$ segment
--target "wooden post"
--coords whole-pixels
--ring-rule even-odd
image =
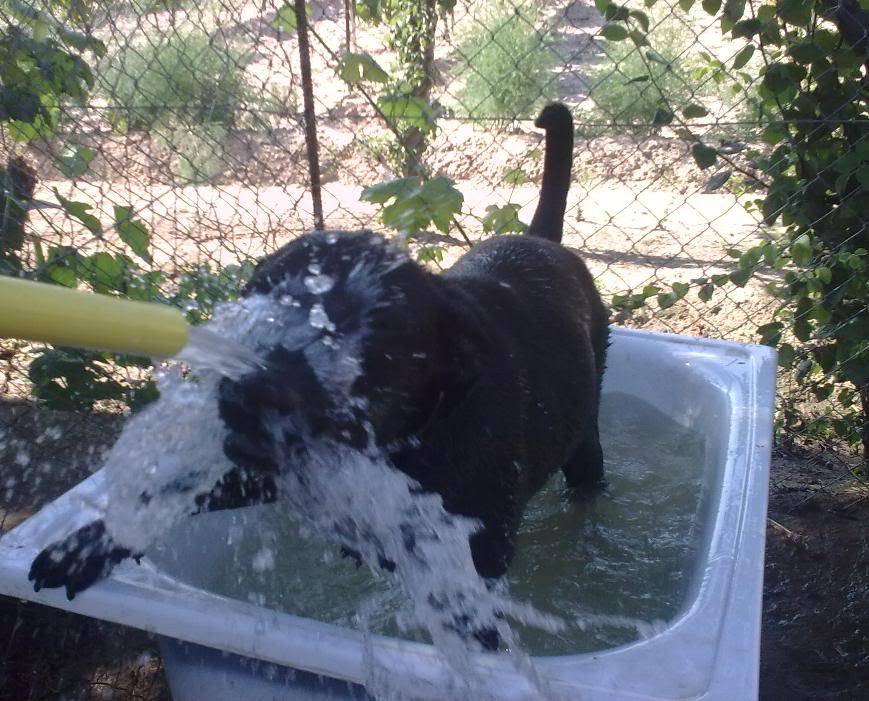
[[[310,45],[308,39],[306,5],[305,0],[294,0],[294,7],[296,18],[303,97],[305,135],[308,160],[314,221],[314,228],[321,231],[325,228],[322,202],[319,157],[310,60]]]

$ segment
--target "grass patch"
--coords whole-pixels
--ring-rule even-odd
[[[179,181],[186,184],[200,184],[210,182],[222,172],[225,166],[224,147],[228,133],[226,127],[219,123],[212,122],[203,124],[187,125],[169,124],[156,126],[154,132],[159,144],[172,153],[171,164],[172,173]]]
[[[677,108],[690,104],[697,96],[698,86],[691,76],[686,50],[692,44],[693,38],[688,30],[679,22],[665,22],[656,26],[648,36],[654,50],[655,60],[650,59],[647,54],[649,47],[638,48],[630,41],[602,41],[605,54],[602,64],[592,72],[590,83],[590,97],[594,104],[592,115],[595,120],[634,125],[651,125],[657,111],[669,105]]]
[[[174,121],[185,124],[233,124],[237,110],[244,98],[246,89],[243,73],[244,58],[241,52],[229,47],[203,32],[194,32],[187,34],[162,35],[142,45],[126,45],[106,62],[99,79],[99,88],[111,103],[113,120],[120,128],[149,129],[159,122]]]

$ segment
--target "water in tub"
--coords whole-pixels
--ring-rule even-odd
[[[526,653],[566,653],[612,646],[652,632],[657,621],[673,616],[685,595],[697,534],[703,440],[634,398],[607,395],[603,408],[604,446],[607,453],[608,487],[591,499],[569,500],[558,477],[530,503],[519,539],[517,557],[505,582],[490,588],[475,573],[466,540],[475,524],[444,512],[439,497],[411,493],[411,481],[374,452],[362,453],[326,444],[311,453],[310,464],[287,470],[283,478],[286,498],[278,504],[190,517],[196,494],[207,490],[232,466],[221,451],[225,430],[217,413],[216,390],[221,374],[213,369],[184,372],[175,365],[159,372],[160,399],[131,419],[106,459],[108,493],[105,520],[114,539],[134,549],[147,549],[152,561],[185,581],[233,597],[322,620],[433,641],[455,673],[456,688],[473,689],[477,679],[469,664],[467,636],[455,634],[456,619],[467,615],[478,628],[497,628],[509,659],[547,696],[546,680],[539,677]],[[309,363],[328,365],[335,392],[347,391],[358,371],[353,340],[310,343],[329,323],[318,306],[305,311],[287,294],[275,299],[257,296],[219,308],[207,331],[235,342],[231,355],[238,359],[241,346],[275,345],[310,349]],[[337,556],[336,532],[372,566],[357,569]],[[381,554],[398,564],[394,575],[384,574],[376,564]],[[412,555],[403,547],[408,526],[418,543]],[[306,289],[324,282],[315,270],[303,280]],[[139,497],[144,491],[155,497],[144,504]]]
[[[677,613],[684,602],[700,542],[703,439],[636,397],[605,393],[600,417],[607,475],[606,488],[587,498],[570,498],[559,473],[529,504],[519,532],[516,557],[505,580],[511,597],[560,618],[566,625],[556,632],[521,625],[517,632],[525,650],[534,655],[572,654],[609,648],[649,635]],[[207,515],[179,524],[169,539],[176,547],[156,546],[151,557],[188,583],[243,600],[314,619],[420,640],[427,638],[418,628],[401,629],[402,616],[412,615],[404,595],[388,578],[353,565],[324,539],[301,534],[299,525],[281,504]],[[206,567],[191,563],[187,555],[201,547],[208,551]]]

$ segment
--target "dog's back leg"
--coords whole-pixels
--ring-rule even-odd
[[[562,468],[567,484],[571,488],[580,488],[593,486],[601,481],[604,473],[602,449],[600,443],[597,415],[588,424],[581,440],[571,457]]]

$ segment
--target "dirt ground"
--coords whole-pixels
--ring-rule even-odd
[[[869,698],[869,567],[869,485],[855,481],[842,471],[842,463],[823,454],[777,454],[772,464],[764,591],[764,608],[761,647],[761,698],[769,701],[812,700],[856,700]]]

